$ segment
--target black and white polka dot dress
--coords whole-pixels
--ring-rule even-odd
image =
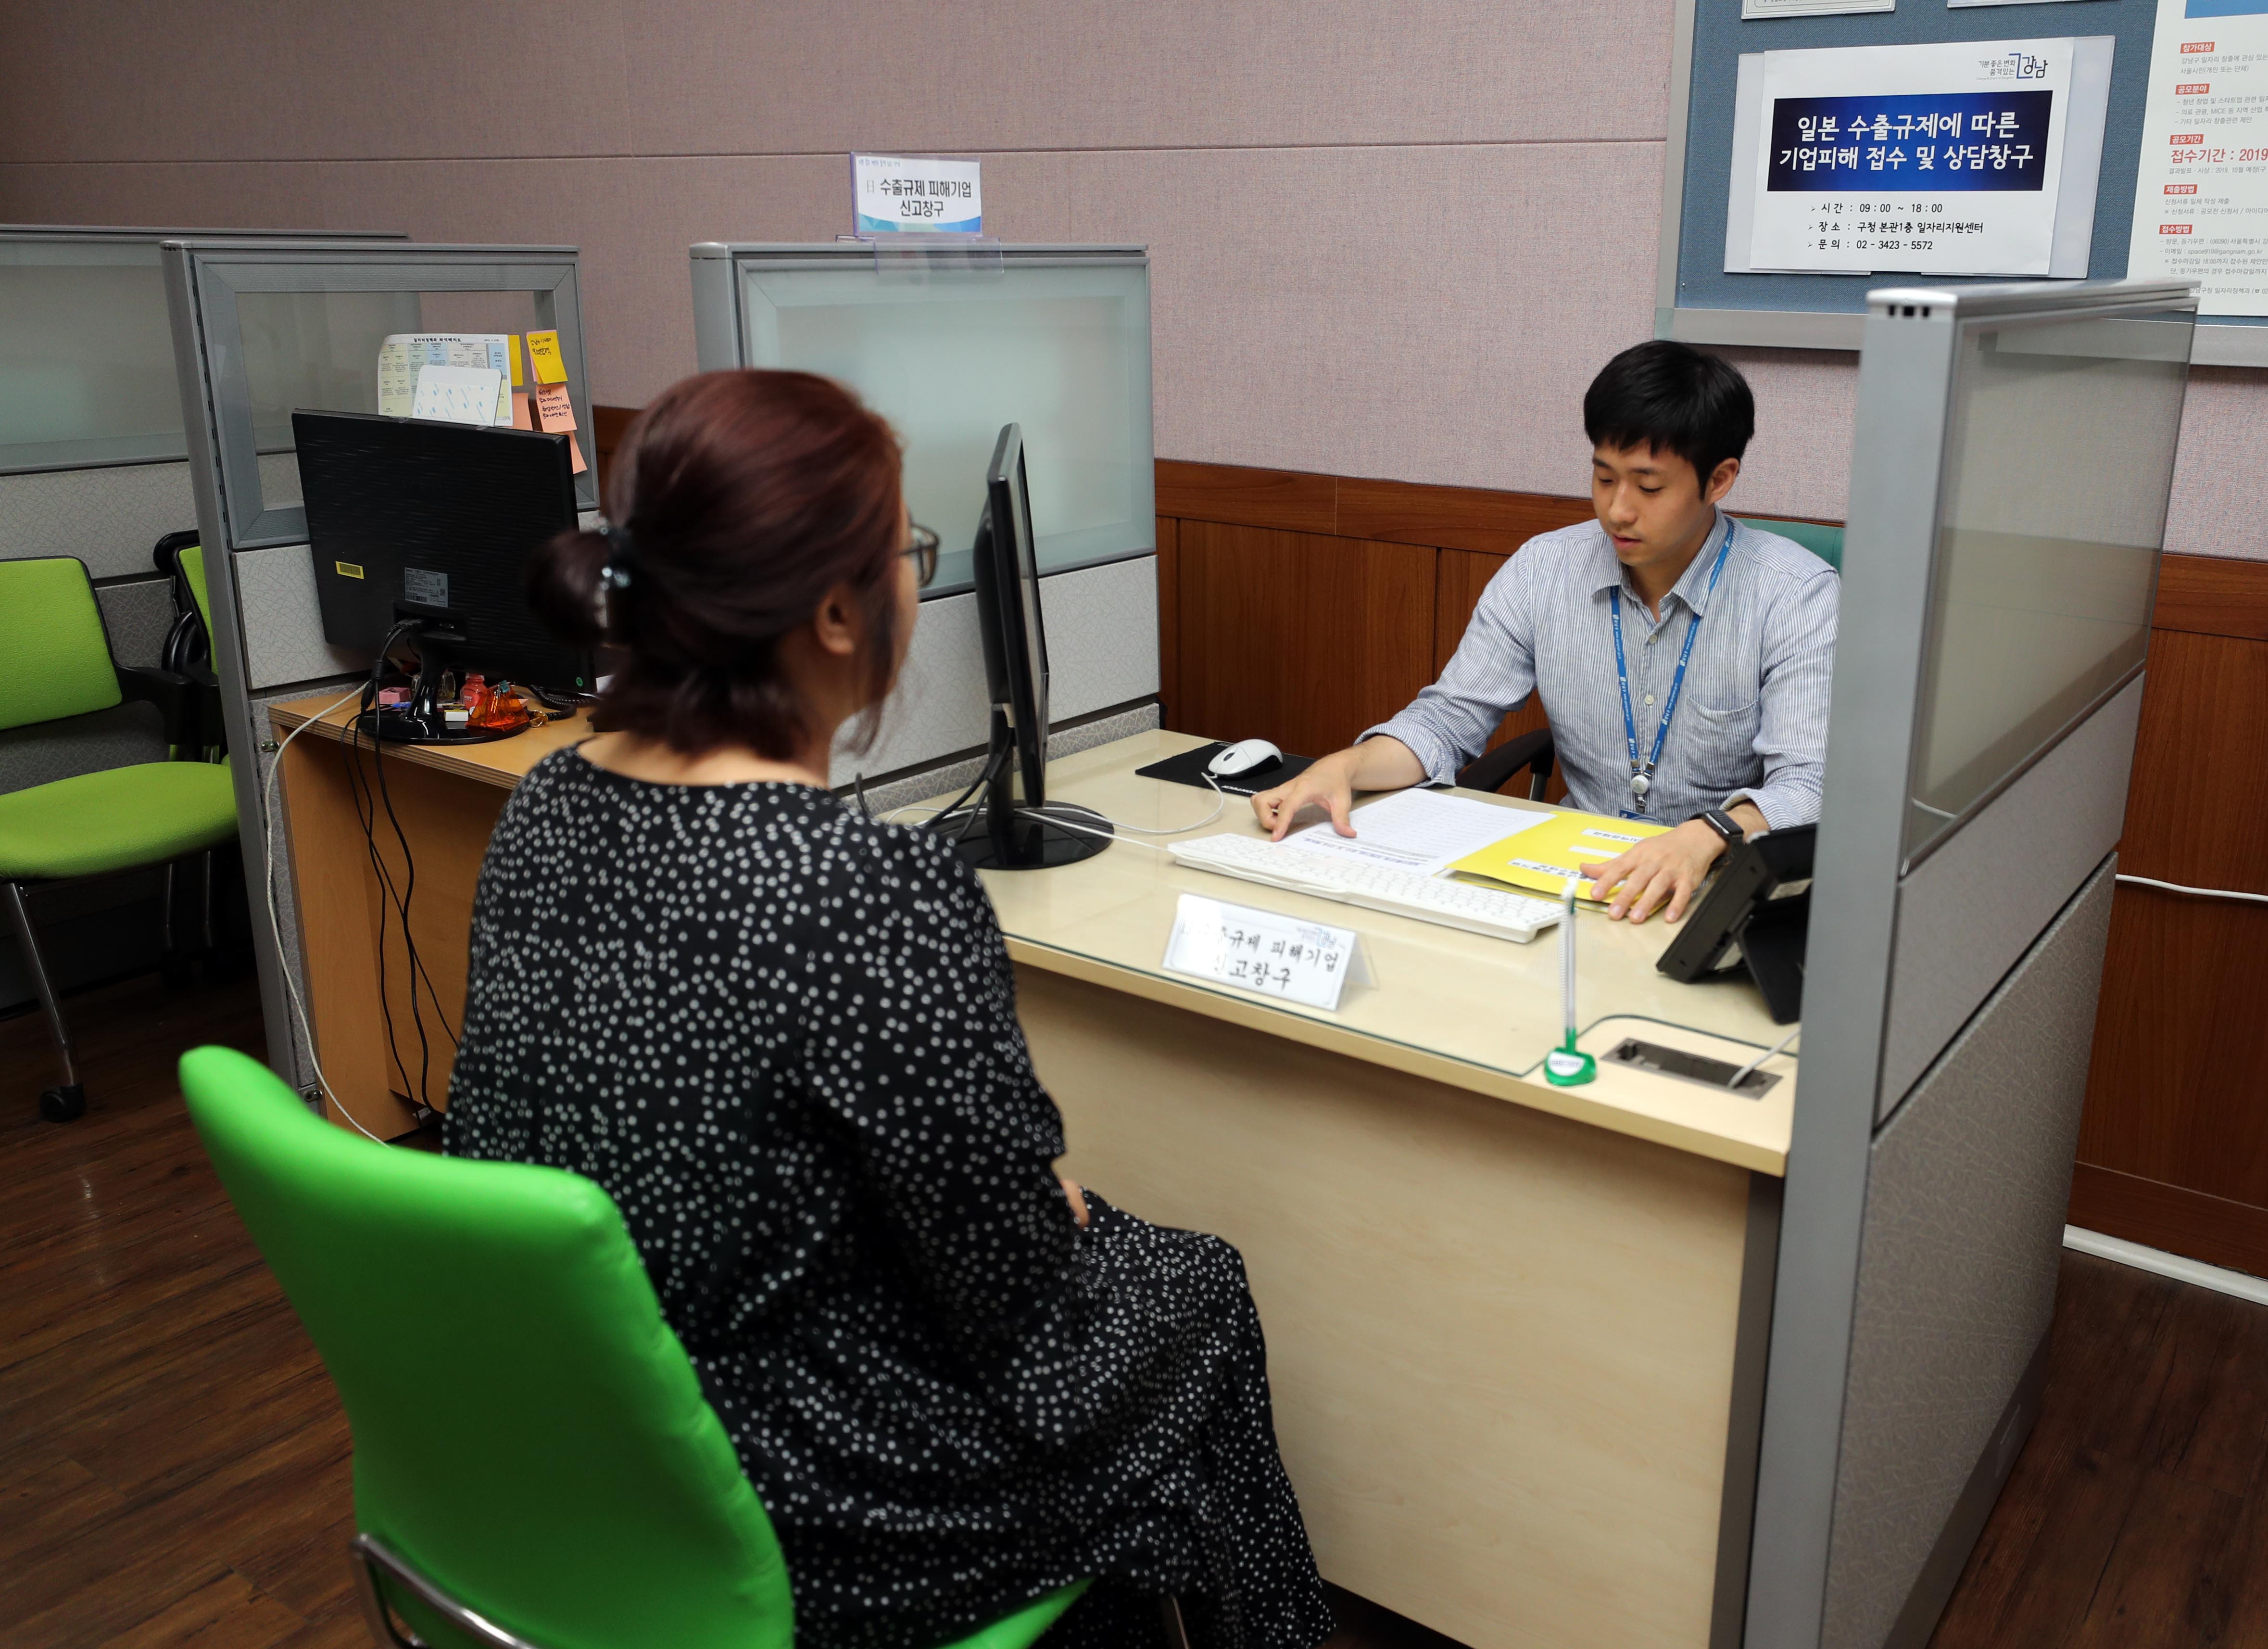
[[[1064,1582],[1101,1579],[1048,1642],[1156,1645],[1156,1594],[1178,1594],[1198,1642],[1227,1649],[1312,1649],[1332,1624],[1273,1434],[1261,1329],[1236,1251],[1215,1238],[1148,1225],[1089,1191],[1091,1226],[1077,1227],[1050,1165],[1064,1149],[1060,1118],[1028,1063],[1005,948],[983,887],[944,843],[911,829],[873,824],[821,791],[794,785],[657,786],[605,772],[566,751],[541,761],[516,791],[495,832],[475,904],[469,993],[446,1135],[452,1154],[554,1165],[593,1178],[617,1201],[661,1300],[777,1530],[790,1565],[800,1644],[821,1649],[932,1649]]]

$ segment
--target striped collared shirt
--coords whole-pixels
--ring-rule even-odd
[[[1840,582],[1831,567],[1794,542],[1736,521],[1724,569],[1712,593],[1708,579],[1729,518],[1721,512],[1703,549],[1651,617],[1596,521],[1531,538],[1489,582],[1456,652],[1440,678],[1399,714],[1361,736],[1392,735],[1419,757],[1431,783],[1446,784],[1484,748],[1504,715],[1540,692],[1573,807],[1612,816],[1633,805],[1629,748],[1616,669],[1609,594],[1619,588],[1631,707],[1641,759],[1650,754],[1689,625],[1701,621],[1679,701],[1643,809],[1646,817],[1674,825],[1705,810],[1749,799],[1773,828],[1815,822],[1819,817]]]

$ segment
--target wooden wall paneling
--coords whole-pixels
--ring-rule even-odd
[[[2080,1153],[2081,1163],[2240,1204],[2268,1208],[2268,1018],[2258,1009],[2268,992],[2268,906],[2196,898],[2127,885],[2117,890]],[[2121,856],[2122,871],[2192,885],[2268,893],[2268,782],[2257,754],[2268,738],[2268,642],[2158,629],[2154,633]],[[2109,1216],[2146,1206],[2137,1195],[2095,1198]],[[2268,1245],[2246,1268],[2268,1273]],[[2127,1230],[2102,1227],[2112,1234],[2151,1241]]]
[[[1181,730],[1219,738],[1267,737],[1289,752],[1316,756],[1343,747],[1366,727],[1401,708],[1430,678],[1434,599],[1434,550],[1185,519],[1177,529]]]
[[[592,461],[596,470],[602,511],[609,496],[609,481],[614,456],[632,420],[644,409],[613,405],[594,405],[592,409]]]
[[[2260,562],[2199,556],[2168,555],[2162,559],[2154,624],[2160,629],[2268,641],[2268,568]]]
[[[1180,669],[1179,521],[1161,515],[1156,519],[1159,633],[1159,674],[1162,726],[1170,730],[1182,730],[1181,722],[1176,719],[1182,697],[1179,677]]]
[[[1155,465],[1155,510],[1160,514],[1179,518],[1324,534],[1335,533],[1338,479],[1334,476],[1160,459]]]
[[[1509,556],[1529,538],[1594,518],[1590,499],[1351,477],[1338,482],[1336,531],[1347,536]]]

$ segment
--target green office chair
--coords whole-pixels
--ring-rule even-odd
[[[1498,792],[1524,768],[1529,774],[1528,794],[1531,800],[1543,800],[1557,753],[1550,728],[1525,733],[1484,754],[1460,772],[1457,783],[1462,788]],[[1837,570],[1841,568],[1845,528],[1809,521],[1736,517],[1750,525],[1796,542]]]
[[[205,1046],[183,1056],[180,1079],[191,1114],[225,1187],[308,1330],[336,1384],[353,1427],[357,1582],[379,1643],[508,1649],[792,1649],[791,1585],[771,1526],[657,1299],[614,1202],[590,1180],[554,1169],[457,1159],[377,1145],[323,1121],[267,1069],[235,1051]],[[1039,1599],[967,1639],[961,1649],[1025,1649],[1085,1589],[1082,1582]]]
[[[0,892],[62,1059],[63,1082],[40,1094],[40,1110],[50,1120],[67,1121],[84,1114],[85,1102],[64,1015],[37,940],[26,891],[43,884],[162,864],[166,868],[163,943],[169,958],[174,952],[175,869],[188,855],[205,854],[207,944],[211,943],[210,851],[235,837],[237,823],[232,784],[225,765],[185,758],[136,765],[78,775],[0,795]],[[114,664],[88,571],[77,559],[0,560],[0,730],[106,710],[129,700],[154,704],[164,713],[167,745],[178,754],[195,749],[197,691],[184,677],[165,670]]]

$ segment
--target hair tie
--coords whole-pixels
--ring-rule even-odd
[[[600,535],[608,546],[608,556],[601,568],[595,594],[594,605],[599,629],[603,635],[611,629],[613,621],[611,595],[615,592],[627,589],[631,582],[631,571],[636,560],[636,544],[627,528],[611,523],[600,529]]]

